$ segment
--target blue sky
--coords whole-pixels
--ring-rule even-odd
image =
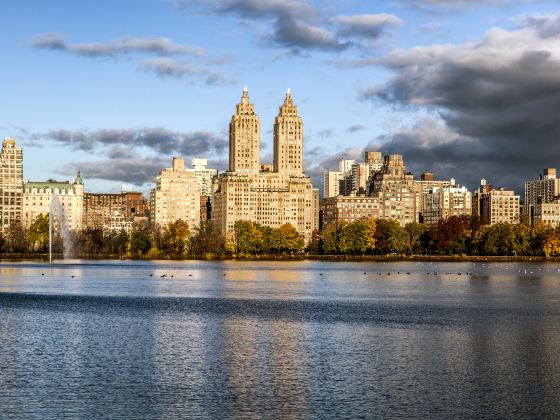
[[[273,120],[289,86],[305,124],[305,167],[319,188],[322,170],[335,168],[338,157],[360,157],[364,149],[403,154],[408,167],[417,174],[426,169],[472,187],[481,176],[500,186],[520,188],[524,179],[535,178],[544,167],[557,166],[560,156],[558,119],[560,104],[560,22],[557,1],[369,0],[320,0],[52,1],[3,2],[0,36],[4,60],[0,82],[3,99],[0,106],[0,136],[15,137],[24,148],[26,180],[70,179],[77,169],[82,169],[88,191],[117,191],[125,181],[143,190],[149,189],[158,171],[169,164],[172,156],[205,157],[222,170],[227,166],[227,126],[245,84],[261,120],[262,162],[271,162]]]

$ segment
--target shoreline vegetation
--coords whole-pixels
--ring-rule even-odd
[[[479,256],[457,255],[319,255],[311,254],[289,255],[240,255],[197,257],[161,255],[157,257],[139,256],[125,256],[112,254],[100,255],[75,255],[67,258],[62,254],[53,254],[53,263],[59,263],[66,260],[76,259],[89,261],[106,260],[137,261],[262,261],[316,261],[339,262],[481,262],[485,263],[512,262],[560,262],[560,257],[530,256]],[[32,261],[49,262],[49,254],[25,254],[3,253],[0,257],[0,263],[11,262]]]
[[[483,225],[478,218],[469,216],[452,216],[432,226],[412,222],[403,226],[393,220],[366,219],[348,223],[341,222],[329,225],[320,232],[316,231],[307,244],[294,226],[287,224],[275,228],[248,221],[237,221],[232,232],[224,237],[212,220],[192,230],[185,221],[178,220],[162,228],[151,224],[135,225],[131,231],[105,231],[99,228],[89,228],[76,232],[65,232],[63,240],[59,229],[54,233],[52,245],[54,260],[70,259],[175,260],[258,260],[391,261],[470,261],[479,262],[506,261],[560,261],[560,229],[544,225],[529,226],[518,224]],[[0,260],[48,260],[49,244],[49,232],[48,215],[40,215],[27,230],[18,224],[10,226],[0,237]]]

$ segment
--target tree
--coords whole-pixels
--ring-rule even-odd
[[[547,236],[544,241],[543,248],[544,255],[547,257],[555,257],[560,256],[560,237],[554,232]]]
[[[305,245],[304,241],[297,230],[294,226],[288,223],[288,224],[281,225],[278,229],[272,229],[277,231],[277,235],[279,244],[279,251],[282,252],[294,253],[295,252],[301,252]]]
[[[162,248],[178,256],[182,256],[187,251],[190,234],[190,229],[188,223],[180,219],[179,219],[174,222],[167,225],[164,231]]]
[[[468,216],[450,216],[449,218],[440,220],[437,225],[433,228],[433,234],[437,251],[442,254],[461,254],[467,252],[471,241],[471,218]]]
[[[27,236],[29,245],[31,251],[36,252],[48,252],[49,246],[49,215],[39,214],[35,219],[31,225],[27,232]]]
[[[422,253],[423,249],[421,238],[424,233],[427,229],[425,225],[414,222],[409,223],[404,226],[405,233],[406,249],[409,254],[415,254]]]
[[[131,244],[130,244],[132,252],[138,254],[144,254],[151,249],[151,241],[150,234],[142,230],[136,230],[132,232],[131,239]]]
[[[235,250],[236,254],[247,255],[260,254],[263,249],[263,235],[259,224],[249,221],[239,220],[234,223],[235,243]]]
[[[340,221],[332,224],[327,225],[323,230],[321,234],[320,244],[320,248],[323,254],[332,255],[339,253],[339,237],[344,226],[346,222]]]
[[[5,233],[5,251],[13,253],[19,253],[24,252],[28,249],[26,233],[22,225],[19,221],[11,223],[8,227]]]
[[[339,245],[338,243],[339,251],[343,254],[363,255],[367,250],[368,246],[366,233],[367,225],[365,221],[359,220],[343,226],[339,236]]]
[[[395,220],[384,220],[382,219],[377,221],[376,236],[376,250],[381,253],[385,254],[392,253],[401,253],[405,251],[406,247],[406,239],[404,230]]]
[[[206,221],[208,222],[201,223],[199,227],[195,228],[194,234],[189,238],[189,252],[192,256],[199,257],[219,256],[225,253],[225,241],[218,228],[215,222],[211,221]]]

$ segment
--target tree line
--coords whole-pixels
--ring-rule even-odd
[[[233,256],[284,255],[385,255],[389,254],[406,255],[538,256],[555,257],[560,255],[560,229],[544,225],[529,226],[517,224],[496,224],[491,226],[482,224],[477,217],[465,216],[453,216],[430,227],[417,223],[409,223],[403,227],[394,220],[360,220],[350,223],[339,222],[328,226],[321,232],[315,232],[307,245],[294,226],[287,224],[277,227],[270,227],[246,220],[237,221],[230,236],[225,238],[212,220],[191,229],[186,221],[178,220],[162,229],[152,224],[135,225],[131,231],[109,232],[99,228],[87,228],[78,232],[71,232],[70,246],[66,245],[72,255],[78,257],[110,256],[136,258],[217,258]],[[47,253],[49,248],[49,228],[48,215],[39,215],[27,230],[19,224],[12,224],[0,237],[0,252],[19,254]],[[53,236],[53,252],[62,254],[64,244],[58,229]]]
[[[329,255],[384,255],[388,254],[411,255],[450,255],[491,256],[540,256],[553,257],[560,256],[560,227],[554,228],[544,224],[532,226],[503,223],[489,225],[481,224],[479,217],[463,216],[451,216],[430,227],[417,223],[410,223],[402,227],[394,220],[361,220],[350,223],[341,222],[327,226],[321,233],[316,243],[318,253]]]

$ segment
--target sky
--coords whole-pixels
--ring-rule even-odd
[[[228,159],[228,124],[246,85],[261,122],[261,163],[272,163],[273,123],[288,87],[304,121],[305,172],[313,178],[315,187],[322,188],[322,171],[335,170],[340,157],[362,160],[365,149],[403,155],[408,169],[418,176],[427,169],[441,179],[455,178],[459,184],[474,188],[483,177],[496,187],[512,188],[521,194],[524,181],[537,178],[543,168],[560,166],[560,0],[160,0],[6,1],[1,3],[0,43],[3,61],[0,72],[0,137],[15,137],[24,150],[24,178],[35,181],[50,179],[70,180],[80,169],[89,192],[118,192],[125,182],[131,188],[149,192],[159,171],[170,165],[173,156],[208,158],[210,167],[226,170]]]

